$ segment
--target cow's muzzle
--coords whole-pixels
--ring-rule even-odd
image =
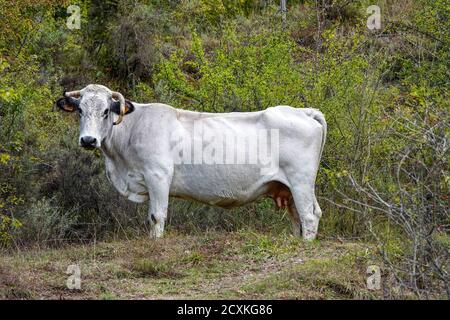
[[[83,148],[91,150],[97,147],[97,140],[95,137],[89,136],[84,136],[80,138],[80,144]]]

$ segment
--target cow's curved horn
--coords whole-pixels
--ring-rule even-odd
[[[80,98],[81,94],[82,93],[78,90],[74,91],[66,92],[63,94],[67,101],[73,105],[78,106],[79,102],[78,98]]]
[[[78,90],[74,91],[66,92],[65,91],[64,96],[68,97],[79,98],[81,96],[81,92]]]
[[[112,97],[115,99],[119,100],[120,104],[120,111],[118,119],[112,124],[116,125],[120,124],[122,122],[125,111],[125,100],[123,96],[123,95],[118,92],[112,92]]]

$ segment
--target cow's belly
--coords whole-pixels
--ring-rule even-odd
[[[224,207],[233,207],[243,205],[253,201],[262,195],[266,194],[268,190],[267,186],[267,182],[271,180],[269,176],[265,176],[261,175],[260,169],[251,165],[176,165],[170,191],[170,196],[193,200],[213,205]]]

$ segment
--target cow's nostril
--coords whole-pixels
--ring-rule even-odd
[[[85,136],[80,139],[81,140],[81,144],[83,147],[92,148],[96,146],[97,139],[91,136]]]

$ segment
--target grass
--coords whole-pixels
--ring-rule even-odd
[[[276,235],[246,231],[234,232],[208,232],[195,236],[170,232],[162,239],[154,241],[145,237],[136,239],[84,245],[72,245],[56,249],[36,249],[0,254],[0,298],[5,299],[162,299],[214,299],[360,299],[376,299],[382,297],[382,291],[368,291],[365,284],[367,266],[373,262],[370,246],[361,243],[326,240],[306,242],[286,234]],[[66,288],[67,268],[71,264],[78,264],[81,270],[81,290],[70,290]]]

